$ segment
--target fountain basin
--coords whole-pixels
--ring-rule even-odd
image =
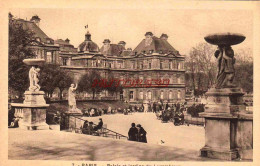
[[[45,60],[43,59],[24,59],[23,61],[26,65],[33,66],[42,66],[45,62]]]
[[[238,44],[244,41],[246,37],[244,35],[236,33],[231,33],[227,32],[229,33],[217,33],[208,35],[205,37],[203,38],[209,43],[215,45],[223,45],[221,46],[225,45],[227,46],[234,45]]]

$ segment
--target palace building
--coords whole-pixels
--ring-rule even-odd
[[[109,73],[113,73],[114,77],[119,80],[131,80],[129,81],[143,80],[142,83],[132,86],[123,86],[123,90],[118,94],[109,94],[109,92],[104,91],[97,95],[95,99],[113,98],[119,100],[124,100],[128,102],[137,104],[143,102],[144,100],[149,101],[156,101],[161,100],[170,102],[183,101],[185,100],[185,72],[184,63],[185,57],[179,54],[177,50],[173,48],[167,40],[168,38],[167,34],[163,34],[159,37],[154,36],[151,32],[147,32],[144,39],[140,42],[134,50],[124,48],[127,42],[121,41],[117,44],[112,44],[109,39],[105,39],[101,48],[93,41],[91,39],[91,35],[88,31],[85,35],[85,39],[78,47],[76,52],[60,52],[61,67],[65,70],[71,73],[74,77],[74,81],[78,82],[81,76],[92,70],[99,71],[104,78],[107,78]],[[167,86],[156,86],[156,81],[160,80]],[[92,94],[85,93],[82,98],[91,99]],[[152,86],[148,86],[146,85],[149,80]]]
[[[59,64],[61,68],[68,72],[73,76],[74,82],[78,82],[82,76],[90,71],[94,70],[99,72],[103,78],[107,78],[112,73],[115,78],[122,81],[123,90],[119,93],[111,93],[108,91],[103,91],[96,95],[95,99],[101,100],[104,99],[123,100],[135,104],[142,103],[144,100],[149,101],[156,101],[161,100],[170,102],[183,101],[185,100],[185,70],[184,63],[185,57],[179,54],[179,53],[168,41],[168,34],[163,34],[159,37],[154,36],[152,32],[145,33],[144,38],[136,47],[134,50],[125,47],[127,42],[119,40],[118,44],[114,44],[108,39],[104,39],[102,47],[100,47],[92,40],[89,31],[85,35],[85,40],[76,48],[71,44],[69,39],[64,40],[60,39],[54,40],[46,35],[41,29],[39,25],[41,19],[37,16],[33,16],[30,21],[19,19],[12,19],[22,24],[24,28],[33,31],[35,39],[31,46],[38,58],[45,59],[47,63]],[[92,99],[92,94],[85,93],[78,95],[82,99]],[[124,86],[124,81],[127,82],[127,80],[140,82],[132,86]],[[63,96],[66,97],[66,92],[65,90]],[[167,85],[162,87],[160,84]],[[57,97],[57,94],[52,95]]]

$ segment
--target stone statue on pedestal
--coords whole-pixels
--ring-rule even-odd
[[[77,83],[75,87],[74,88],[74,84],[71,84],[71,86],[68,91],[68,102],[70,109],[75,109],[76,107],[75,90],[77,89]]]
[[[218,66],[218,71],[216,83],[216,87],[217,89],[222,88],[231,88],[236,86],[233,83],[234,76],[235,72],[234,66],[235,62],[234,53],[233,49],[229,46],[219,46],[215,53],[215,57],[217,58]]]
[[[207,99],[204,112],[198,114],[199,116],[205,118],[205,146],[200,150],[201,156],[225,160],[242,159],[248,159],[252,160],[253,148],[253,115],[246,111],[243,101],[243,93],[240,88],[233,84],[235,72],[234,65],[235,63],[234,52],[230,45],[238,44],[246,40],[244,35],[232,33],[217,33],[215,34],[211,34],[205,37],[205,39],[208,43],[219,46],[214,56],[217,58],[217,66],[218,70],[215,87],[208,90],[206,94]]]
[[[38,78],[40,74],[39,75],[40,69],[40,68],[36,66],[32,66],[30,70],[29,71],[29,76],[30,84],[29,91],[36,92],[38,92],[40,89],[40,85],[38,84],[39,82],[39,78]]]
[[[77,88],[77,83],[76,85],[72,84],[71,85],[71,86],[68,90],[68,100],[69,108],[69,112],[80,113],[82,112],[76,107],[75,91]]]

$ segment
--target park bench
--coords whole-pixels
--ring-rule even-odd
[[[108,132],[107,128],[107,124],[103,124],[102,128],[100,129],[99,129],[93,133],[93,135],[106,137]]]

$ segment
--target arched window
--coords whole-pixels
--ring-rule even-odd
[[[169,99],[173,99],[173,95],[171,90],[169,93]]]
[[[180,99],[181,97],[181,91],[179,89],[177,93],[177,98]]]
[[[177,83],[180,84],[181,82],[181,78],[178,74],[177,76]]]
[[[129,96],[129,97],[131,101],[134,97],[134,92],[132,91],[130,91]]]
[[[164,97],[163,91],[161,91],[160,94],[160,99],[163,99]]]
[[[150,91],[148,91],[148,100],[151,100],[152,98],[152,92]]]
[[[139,94],[139,98],[143,100],[143,93],[142,90]]]
[[[172,69],[172,61],[170,60],[168,64],[169,64],[169,69]]]
[[[164,62],[160,61],[160,69],[163,69],[163,63]]]

